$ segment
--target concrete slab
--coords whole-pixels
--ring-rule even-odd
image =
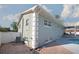
[[[32,53],[29,48],[25,45],[21,43],[5,43],[7,44],[3,44],[0,48],[0,54],[31,54]]]
[[[79,54],[79,39],[78,41],[79,38],[63,38],[61,39],[56,41],[56,43],[57,43],[66,49],[72,52],[72,53]]]
[[[61,46],[63,46],[63,47],[76,54],[79,54],[79,44],[66,44]]]

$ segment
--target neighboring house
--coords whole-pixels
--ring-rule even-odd
[[[68,23],[64,23],[65,29],[65,33],[72,34],[76,36],[77,35],[79,35],[79,22],[66,22]]]
[[[50,12],[45,8],[43,6],[37,5],[21,13],[21,15],[19,19],[18,26],[18,32],[22,33],[21,34],[22,39],[20,40],[25,40],[26,45],[27,45],[32,48],[33,48],[33,49],[43,45],[47,43],[60,38],[60,36],[61,38],[64,32],[64,28],[63,21],[60,17],[55,17],[55,16],[50,13],[52,12]]]

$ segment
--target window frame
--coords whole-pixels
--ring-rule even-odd
[[[29,19],[26,19],[26,26],[30,25],[29,24]]]
[[[44,20],[44,25],[47,25],[48,24],[47,20]]]
[[[44,25],[49,26],[51,26],[51,22],[47,20],[44,20]]]

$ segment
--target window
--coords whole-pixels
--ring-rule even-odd
[[[44,20],[44,25],[51,26],[51,22],[50,22],[46,20]]]
[[[29,23],[29,19],[27,19],[26,22],[26,27]]]
[[[47,25],[47,20],[44,20],[44,25]]]
[[[51,26],[51,22],[48,22],[48,26]]]

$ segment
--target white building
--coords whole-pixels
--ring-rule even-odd
[[[63,35],[64,31],[63,20],[61,18],[57,18],[48,11],[45,7],[38,5],[35,6],[21,13],[21,15],[19,19],[18,26],[18,32],[22,33],[21,34],[22,40],[24,40],[27,45],[32,48],[33,48],[33,49],[43,45],[54,40],[58,39]]]

